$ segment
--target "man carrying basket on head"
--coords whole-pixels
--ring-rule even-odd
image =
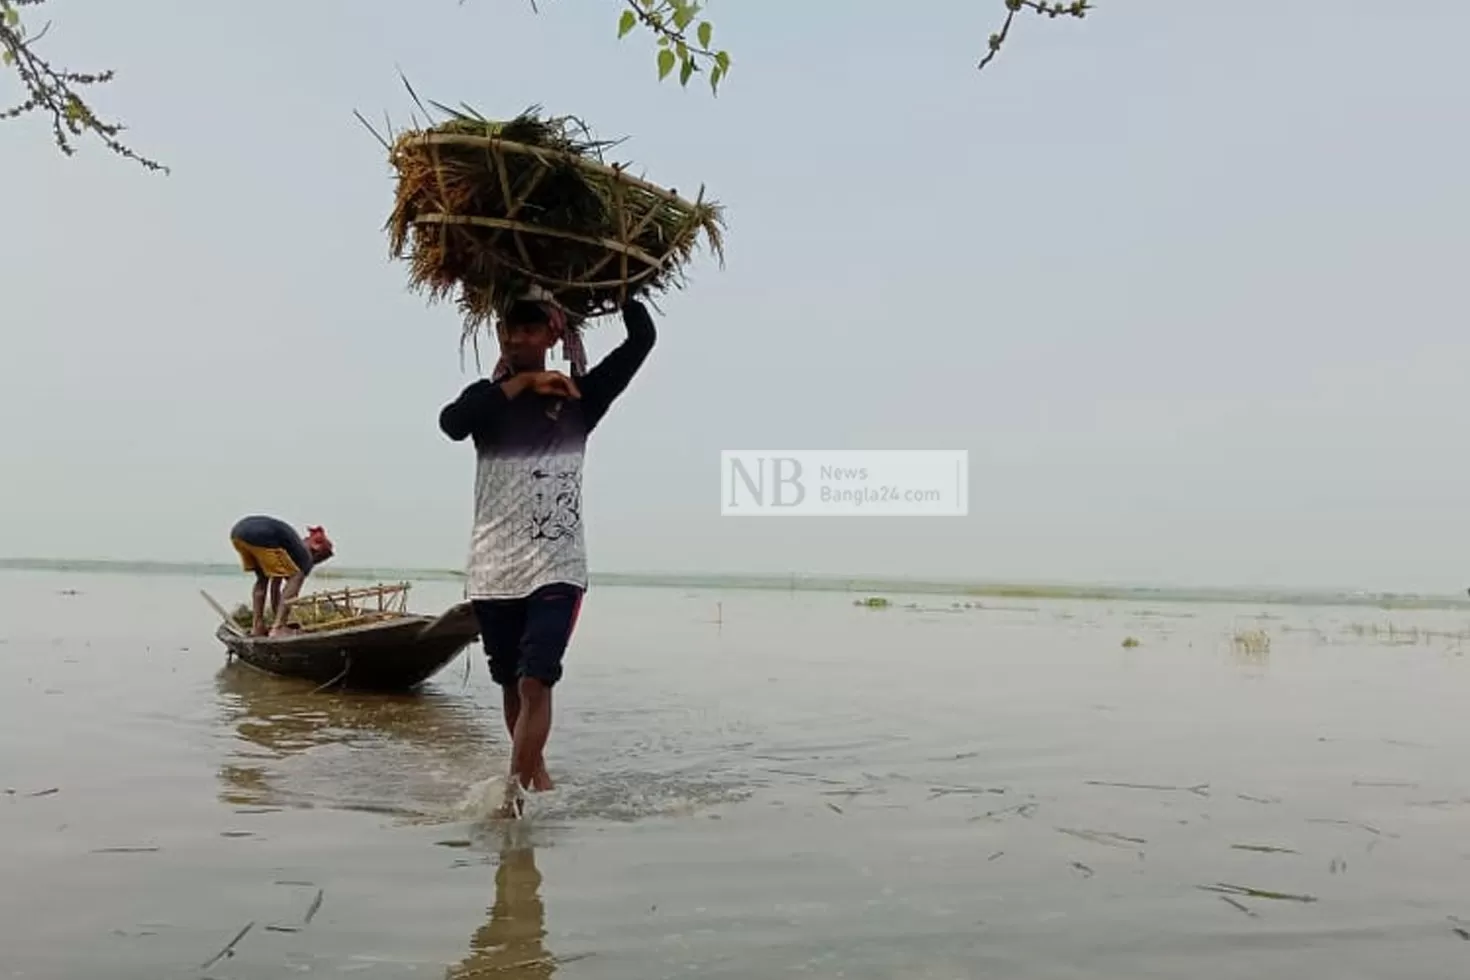
[[[588,582],[580,499],[585,441],[640,368],[656,342],[655,324],[640,301],[627,300],[621,310],[628,337],[589,372],[578,326],[569,324],[565,312],[548,293],[535,289],[507,309],[496,324],[501,356],[491,377],[474,382],[440,412],[440,429],[455,442],[472,437],[478,457],[467,591],[479,621],[492,678],[502,689],[505,720],[514,745],[502,816],[520,816],[524,790],[544,791],[553,787],[543,759],[551,724],[551,691],[563,675],[562,663]],[[546,369],[546,352],[559,341],[572,370],[571,376]]]

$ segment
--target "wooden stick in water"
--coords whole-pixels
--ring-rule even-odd
[[[220,603],[201,588],[200,593],[205,600],[220,616],[227,627],[237,636],[245,636],[244,632],[233,620]]]

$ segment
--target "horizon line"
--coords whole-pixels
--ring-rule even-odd
[[[768,590],[784,588],[801,591],[884,592],[1013,598],[1136,601],[1146,599],[1166,601],[1251,601],[1275,604],[1314,600],[1333,605],[1427,605],[1441,607],[1464,605],[1468,601],[1460,593],[1446,594],[1355,589],[1328,586],[1296,587],[1269,585],[1155,585],[1122,583],[967,579],[952,577],[804,572],[699,572],[619,570],[591,572],[588,580],[658,587],[741,587]],[[222,575],[239,573],[239,565],[226,562],[144,559],[0,557],[0,570],[125,572],[145,569]],[[367,579],[392,573],[395,578],[434,580],[464,580],[463,570],[412,566],[371,565],[323,568],[318,579]]]

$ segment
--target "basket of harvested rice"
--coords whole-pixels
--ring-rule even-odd
[[[609,143],[592,140],[580,124],[567,117],[543,117],[534,106],[511,120],[497,121],[436,106],[450,118],[438,124],[400,133],[387,146],[398,184],[388,227],[391,256],[410,262],[410,284],[436,300],[454,296],[464,316],[467,337],[529,292],[551,295],[573,324],[620,310],[625,300],[684,286],[684,268],[693,257],[701,237],[723,263],[722,208],[699,193],[692,202],[603,160],[602,151]]]

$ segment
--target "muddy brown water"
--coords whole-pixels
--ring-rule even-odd
[[[1017,978],[1451,978],[1470,974],[1469,622],[1450,611],[1013,600],[969,607],[931,596],[870,610],[839,594],[600,587],[588,597],[559,700],[549,762],[561,785],[512,829],[488,820],[491,787],[506,762],[506,741],[479,651],[453,663],[416,697],[323,694],[225,662],[200,586],[233,605],[246,583],[215,577],[0,572],[0,978],[349,976],[638,980],[672,977]],[[433,609],[458,597],[452,583],[416,583],[413,605]]]

